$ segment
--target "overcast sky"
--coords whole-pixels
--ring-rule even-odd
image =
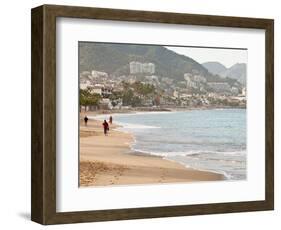
[[[218,48],[207,48],[185,47],[177,47],[167,46],[165,47],[179,54],[182,54],[191,58],[201,64],[201,63],[213,61],[219,62],[228,68],[237,63],[247,63],[247,50],[228,49]]]

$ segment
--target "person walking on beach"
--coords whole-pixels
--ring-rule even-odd
[[[108,135],[107,134],[109,130],[109,125],[106,120],[104,120],[103,125],[104,131],[104,135]]]
[[[85,126],[87,126],[88,119],[87,115],[85,115],[84,120]]]
[[[109,119],[109,123],[112,124],[113,120],[112,116],[110,116]]]

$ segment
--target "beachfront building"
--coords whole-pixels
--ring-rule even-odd
[[[104,109],[105,110],[110,109],[110,111],[113,107],[112,103],[111,103],[110,99],[106,98],[103,98],[99,103],[99,109]]]
[[[112,88],[110,87],[108,87],[103,84],[97,84],[93,85],[88,85],[90,86],[86,87],[90,89],[92,94],[98,94],[105,98],[108,98],[112,93]],[[81,85],[80,83],[80,87],[81,89]]]
[[[181,94],[180,94],[179,98],[182,99],[187,100],[185,99],[189,99],[193,96],[190,94],[183,93]]]
[[[142,103],[143,106],[152,106],[153,104],[153,100],[151,99],[144,99]]]
[[[102,95],[102,90],[104,87],[104,85],[102,84],[94,84],[96,85],[92,85],[89,87],[91,91],[91,93],[96,94]]]

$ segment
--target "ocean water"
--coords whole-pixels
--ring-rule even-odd
[[[131,146],[134,151],[160,156],[167,159],[178,162],[188,167],[208,171],[222,173],[228,180],[241,180],[246,179],[246,109],[212,109],[210,110],[193,110],[181,112],[151,112],[131,114],[117,114],[113,116],[114,121],[122,125],[121,130],[133,133],[135,137],[135,143]]]

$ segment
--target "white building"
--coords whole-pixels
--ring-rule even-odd
[[[237,95],[239,94],[239,89],[236,87],[231,87],[231,93]]]
[[[216,92],[230,91],[231,88],[230,87],[228,83],[222,82],[211,82],[207,83],[209,87],[213,89]]]
[[[85,90],[90,87],[91,87],[91,82],[87,80],[80,80],[80,89]]]
[[[179,96],[179,92],[175,90],[173,93],[173,96],[176,98],[180,97]]]
[[[246,96],[246,90],[245,86],[242,90],[242,95],[245,96]]]
[[[130,67],[130,72],[131,74],[140,73],[141,71],[141,63],[140,62],[136,62],[134,61],[129,63]]]
[[[162,77],[161,80],[163,82],[167,84],[172,84],[174,80],[170,78],[166,77]]]
[[[186,73],[184,74],[184,78],[186,81],[190,81],[192,76],[192,74],[190,73]]]
[[[88,85],[87,88],[89,88],[91,92],[91,93],[96,94],[98,94],[104,97],[107,97],[112,94],[112,88],[104,85],[102,84],[97,84],[93,85]],[[82,89],[81,85],[80,83],[80,88]]]
[[[80,78],[89,78],[87,77],[91,75],[92,74],[88,71],[84,71],[80,74]]]
[[[103,98],[100,102],[99,107],[102,109],[112,109],[113,107],[111,103],[110,99],[106,98]]]
[[[129,63],[130,69],[130,74],[143,73],[148,73],[152,74],[155,73],[155,67],[154,63],[144,63],[133,61]]]
[[[187,87],[190,88],[198,88],[198,83],[193,81],[187,81]]]
[[[93,93],[97,94],[102,95],[102,87],[94,87],[91,89],[91,93]]]
[[[200,75],[194,75],[193,78],[193,80],[197,82],[201,82],[205,83],[206,82],[206,78]]]
[[[153,74],[155,71],[155,65],[152,63],[143,63],[142,66],[142,72],[145,73],[149,73]]]
[[[182,93],[181,95],[180,93],[180,98],[183,99],[188,99],[192,97],[192,95],[190,94]]]
[[[145,79],[151,82],[154,82],[159,83],[159,81],[158,76],[152,75],[148,76],[145,76]]]
[[[206,78],[202,76],[197,74],[198,75],[194,75],[190,73],[185,73],[184,76],[185,82],[186,80],[187,88],[198,88],[200,87],[200,83],[206,83]]]
[[[92,78],[101,78],[99,77],[107,78],[108,76],[109,75],[105,72],[98,71],[94,70],[92,70],[91,75]]]

